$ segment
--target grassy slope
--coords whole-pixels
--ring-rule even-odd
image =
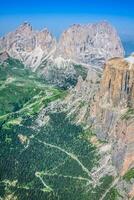
[[[0,120],[0,124],[3,124],[5,121],[10,120],[15,117],[24,117],[36,114],[40,111],[40,109],[47,105],[50,102],[54,100],[63,96],[64,96],[65,92],[61,90],[49,86],[42,81],[37,78],[35,74],[24,68],[23,64],[16,60],[9,58],[7,62],[0,66]]]

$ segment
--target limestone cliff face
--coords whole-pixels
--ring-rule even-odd
[[[134,58],[132,55],[131,57],[127,59],[119,58],[115,58],[108,61],[105,67],[104,73],[101,84],[100,95],[101,100],[102,98],[106,100],[106,102],[113,105],[114,106],[122,106],[123,108],[126,106],[134,106],[134,97],[133,99],[134,88],[133,83],[134,85],[134,63],[130,60],[134,60]]]
[[[116,137],[114,138],[115,144],[116,146],[115,151],[113,155],[113,159],[117,167],[120,171],[121,175],[124,175],[130,168],[134,167],[134,119],[132,118],[127,120],[126,119],[118,120],[118,121],[114,129],[115,133],[114,136]],[[119,158],[120,156],[120,160],[118,160]]]
[[[58,48],[58,54],[67,59],[69,58],[74,60],[78,62],[92,64],[92,65],[96,65],[97,67],[101,66],[102,68],[103,63],[108,59],[116,56],[120,56],[120,57],[124,56],[124,51],[120,40],[115,29],[108,23],[106,22],[102,22],[100,23],[85,25],[74,25],[64,32],[63,33],[59,41]]]
[[[95,98],[92,102],[90,113],[93,120],[94,118],[94,129],[99,137],[113,143],[113,161],[117,168],[120,174],[123,175],[132,167],[134,167],[134,122],[133,118],[134,98],[134,86],[133,88],[134,80],[134,59],[133,55],[128,58],[124,59],[120,58],[115,58],[108,61],[105,66],[100,87],[100,89]]]

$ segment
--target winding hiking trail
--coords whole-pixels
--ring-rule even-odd
[[[53,174],[47,173],[42,174],[45,176],[49,176],[53,177],[56,176],[66,178],[78,180],[82,181],[86,181],[89,182],[89,179],[81,177],[82,176],[77,177],[73,176],[65,175],[54,173]]]
[[[36,172],[35,175],[36,177],[40,179],[40,180],[44,186],[48,191],[53,191],[53,189],[45,183],[41,176],[40,177],[40,173],[38,172]]]
[[[60,147],[49,143],[47,143],[38,139],[33,138],[35,139],[35,140],[42,144],[51,148],[53,148],[57,149],[62,152],[69,156],[71,159],[75,160],[85,173],[88,175],[90,181],[91,178],[95,184],[96,182],[96,181],[90,172],[83,164],[78,158],[77,156],[72,153],[71,153]]]

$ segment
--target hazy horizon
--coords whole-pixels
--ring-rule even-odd
[[[124,1],[118,0],[118,2],[111,0],[107,2],[104,0],[100,1],[98,0],[94,0],[94,2],[88,1],[84,2],[81,0],[74,0],[65,2],[61,1],[56,1],[52,0],[48,2],[40,1],[39,2],[35,1],[29,1],[23,0],[23,2],[18,2],[17,0],[11,1],[7,0],[6,2],[2,2],[0,12],[0,38],[9,32],[14,30],[21,24],[25,21],[29,22],[34,28],[39,30],[47,27],[52,34],[57,38],[60,36],[63,31],[73,24],[85,24],[103,21],[107,21],[115,27],[122,41],[127,45],[124,46],[129,46],[130,41],[133,49],[134,37],[134,15],[133,11],[134,3],[132,0]]]

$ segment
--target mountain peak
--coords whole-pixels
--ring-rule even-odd
[[[45,32],[49,32],[48,28],[46,27],[45,27],[40,31]]]
[[[114,27],[109,23],[105,21],[101,22],[95,23],[86,24],[88,25],[75,24],[70,27],[65,31],[63,33],[60,39],[59,44],[60,54],[66,59],[71,59],[76,61],[77,62],[89,64],[99,66],[104,64],[105,60],[116,56],[123,57],[124,55],[124,50],[119,37]]]
[[[41,63],[43,57],[50,55],[49,53],[53,54],[53,57],[58,57],[60,56],[66,59],[72,60],[78,63],[89,64],[87,65],[95,66],[98,68],[102,68],[104,64],[105,60],[116,56],[123,57],[124,55],[124,50],[118,35],[114,30],[111,25],[106,25],[110,23],[103,21],[105,22],[101,22],[90,24],[75,24],[65,31],[63,33],[60,38],[58,44],[52,34],[46,29],[39,31],[34,31],[31,26],[28,22],[24,22],[15,32],[12,32],[0,41],[0,46],[2,50],[7,50],[12,57],[19,59],[27,66],[33,67],[34,66],[38,67]],[[37,51],[37,47],[40,48],[40,51]]]
[[[32,27],[30,23],[26,22],[22,23],[24,24],[21,24],[17,30],[17,31],[22,32],[32,31]]]
[[[105,26],[111,26],[111,24],[106,20],[102,20],[104,21],[101,21],[95,24],[99,24]]]
[[[24,27],[32,27],[30,23],[26,21],[24,22],[23,22],[21,26]]]

